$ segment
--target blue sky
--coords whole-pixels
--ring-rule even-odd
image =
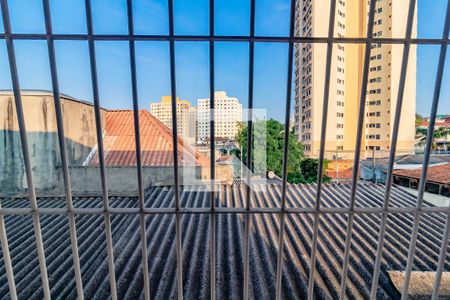
[[[268,109],[268,116],[284,120],[287,68],[287,45],[279,43],[258,43],[255,47],[255,68],[254,107]],[[105,108],[132,108],[128,42],[96,42],[99,83],[101,103]],[[167,42],[136,42],[136,49],[139,101],[140,107],[148,109],[150,102],[158,101],[162,95],[170,95],[169,62],[169,46]],[[197,98],[206,98],[209,94],[209,48],[206,42],[176,42],[176,67],[178,96],[196,103]],[[92,101],[88,49],[86,41],[56,41],[56,49],[60,87],[62,92],[88,101]],[[228,94],[239,98],[243,105],[247,107],[248,67],[248,44],[240,42],[216,42],[216,90],[226,90]],[[15,42],[21,87],[25,89],[52,89],[45,41],[21,41]],[[439,50],[439,46],[420,45],[417,51],[417,111],[425,116],[429,114]],[[287,36],[289,23],[289,0],[256,0],[256,35],[273,36]],[[174,0],[175,34],[192,35],[208,35],[208,0]],[[249,1],[237,0],[216,0],[215,32],[220,35],[247,35],[249,31]],[[127,34],[126,0],[92,0],[95,34]],[[168,34],[167,0],[134,0],[135,33],[140,34]],[[51,0],[53,28],[55,33],[86,33],[84,0]],[[44,33],[44,24],[41,0],[9,0],[13,33]],[[418,36],[424,38],[437,38],[441,36],[444,19],[446,0],[418,0]],[[4,41],[0,41],[0,89],[11,88],[9,69]],[[450,88],[448,84],[450,73],[449,61],[446,68],[439,113],[450,113]]]

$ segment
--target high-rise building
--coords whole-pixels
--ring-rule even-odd
[[[355,146],[364,57],[364,44],[341,43],[333,45],[327,126],[325,151],[330,152],[346,151],[351,152],[355,150]],[[364,129],[361,148],[363,152],[377,150],[385,156],[388,155],[392,133],[401,67],[403,45],[372,44],[364,121]],[[295,127],[297,138],[305,145],[305,154],[313,157],[319,154],[325,74],[327,45],[323,43],[300,43],[295,45],[295,63],[296,69],[295,92]],[[410,51],[397,147],[398,151],[412,151],[414,147],[414,131],[416,84],[416,47],[412,45]],[[375,13],[373,36],[386,38],[405,37],[409,0],[377,0]],[[336,4],[334,37],[366,37],[367,23],[370,0],[338,0]],[[330,0],[298,0],[296,15],[296,35],[306,37],[328,36],[329,10]],[[417,14],[413,24],[412,37],[417,37]]]
[[[185,100],[180,100],[177,96],[176,100],[177,114],[177,131],[178,135],[184,138],[189,137],[191,124],[189,123],[190,117],[190,111],[191,105],[189,101]],[[171,96],[163,96],[160,103],[150,103],[150,113],[165,125],[172,130],[172,111]]]
[[[195,144],[198,139],[198,114],[197,107],[191,106],[189,109],[189,134],[188,138],[187,138],[190,144]]]
[[[226,92],[222,91],[217,91],[215,94],[214,110],[215,122],[215,137],[218,137],[230,139],[234,139],[238,131],[238,123],[242,121],[242,104],[240,104],[237,98],[227,96]],[[210,98],[198,99],[198,140],[207,140],[210,136]]]

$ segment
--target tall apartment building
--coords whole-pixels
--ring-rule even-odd
[[[190,113],[191,105],[189,101],[185,100],[180,100],[177,96],[176,100],[177,114],[177,131],[178,135],[188,140],[190,136]],[[150,103],[150,113],[165,125],[172,130],[172,115],[171,96],[163,96],[160,103]]]
[[[197,107],[191,106],[189,109],[189,135],[188,139],[190,144],[195,144],[198,139],[198,114]]]
[[[220,137],[230,139],[234,139],[238,131],[238,122],[242,122],[242,104],[240,104],[237,98],[227,96],[226,92],[222,91],[217,91],[215,94],[215,113],[215,137]],[[210,136],[210,98],[198,99],[198,140],[207,140]]]
[[[326,142],[327,157],[338,151],[354,152],[355,146],[364,56],[364,44],[345,44],[334,44],[332,60]],[[372,44],[371,53],[362,144],[363,158],[366,153],[370,156],[373,150],[386,150],[376,152],[387,157],[389,150],[396,105],[403,47],[402,45]],[[305,146],[305,154],[313,157],[319,154],[326,61],[326,44],[321,43],[305,44],[295,44],[296,79],[295,84],[295,128],[297,137]],[[336,4],[334,37],[366,37],[369,0],[338,0]],[[416,47],[411,46],[397,147],[398,151],[412,151],[414,147],[414,131],[416,84]],[[298,0],[296,15],[296,36],[321,37],[328,35],[329,12],[330,0]],[[374,22],[374,37],[404,37],[405,33],[409,0],[377,0]],[[417,34],[417,14],[416,13],[412,34],[414,38]]]

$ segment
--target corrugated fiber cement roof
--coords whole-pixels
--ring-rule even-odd
[[[175,219],[173,214],[163,215],[147,215],[146,220],[151,296],[156,299],[175,299],[176,291]],[[206,214],[190,214],[182,216],[183,286],[185,299],[209,299],[209,226],[210,216]],[[132,299],[143,298],[143,279],[138,216],[115,213],[112,217],[112,224],[118,299]],[[244,215],[218,214],[217,219],[217,282],[217,299],[242,299],[244,227]],[[78,215],[76,219],[84,294],[87,299],[109,299],[108,270],[103,216],[87,215]],[[274,299],[277,252],[278,216],[269,214],[256,214],[251,216],[252,226],[250,241],[250,295],[252,299]],[[67,216],[58,215],[41,215],[41,223],[52,298],[61,299],[76,299],[76,293]],[[308,214],[288,215],[284,247],[285,257],[282,281],[282,299],[300,299],[306,297],[310,258],[313,215]],[[42,299],[43,295],[31,216],[10,215],[5,218],[19,299]],[[315,286],[315,297],[323,299],[334,299],[338,297],[347,218],[344,214],[325,214],[320,216],[320,228]],[[357,214],[355,218],[348,279],[347,296],[351,299],[360,299],[369,297],[380,219],[378,214],[363,215]],[[389,216],[380,277],[379,299],[398,298],[398,294],[387,275],[387,270],[404,270],[405,266],[413,219],[413,215],[393,214]],[[446,215],[424,213],[422,218],[413,270],[418,271],[435,271]],[[350,184],[324,184],[323,201],[324,206],[337,207],[349,206]],[[314,205],[315,185],[289,185],[287,193],[288,206],[302,207]],[[384,186],[372,184],[359,184],[356,206],[380,207],[382,203]],[[216,200],[218,206],[241,207],[245,201],[245,185],[223,186]],[[183,187],[181,195],[181,207],[209,207],[209,193],[202,187]],[[146,191],[146,207],[173,207],[174,189],[170,187],[155,187]],[[267,191],[253,193],[252,206],[279,207],[281,185],[268,185]],[[415,197],[393,186],[392,206],[414,206]],[[73,201],[76,207],[102,207],[101,197],[78,197]],[[138,207],[137,199],[128,197],[111,197],[111,207]],[[0,298],[7,299],[9,294],[2,256],[0,256]],[[65,207],[64,198],[40,198],[39,207]],[[28,200],[1,199],[3,207],[24,207],[28,205]],[[450,271],[450,248],[444,266],[446,271]]]

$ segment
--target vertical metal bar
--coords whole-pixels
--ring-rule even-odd
[[[449,210],[447,213],[447,218],[443,235],[442,241],[436,273],[435,280],[432,292],[432,300],[437,300],[439,295],[439,292],[441,284],[442,274],[444,270],[445,261],[446,259],[447,251],[450,235],[450,204],[449,206]]]
[[[141,151],[140,132],[139,111],[137,83],[136,68],[135,47],[135,43],[134,39],[129,39],[130,68],[133,103],[134,128],[135,136],[136,158],[136,163],[138,184],[139,206],[139,215],[140,229],[141,247],[143,268],[144,298],[148,300],[150,299],[150,292],[149,275],[147,246],[146,229],[144,209],[145,201],[143,183]],[[128,31],[129,38],[134,36],[134,24],[132,0],[127,0]]]
[[[99,162],[102,190],[106,240],[107,246],[108,268],[111,293],[111,297],[113,300],[117,300],[117,293],[114,258],[111,225],[111,218],[109,212],[109,199],[104,158],[104,154],[102,128],[102,117],[100,109],[100,104],[98,84],[97,69],[95,50],[95,43],[93,37],[93,24],[91,2],[90,0],[85,0],[86,21],[87,27],[87,35],[89,51],[91,76],[95,118],[97,143],[97,147]]]
[[[324,88],[323,108],[322,113],[321,135],[319,155],[319,160],[317,180],[317,189],[315,207],[316,212],[314,215],[312,248],[311,263],[308,285],[308,299],[312,300],[314,293],[314,279],[316,267],[318,238],[319,218],[322,186],[323,168],[326,138],[328,111],[331,72],[333,45],[332,39],[334,34],[335,15],[336,5],[336,0],[331,0],[330,3],[328,37],[327,45],[326,64]]]
[[[246,189],[246,209],[249,213],[251,206],[251,185],[252,159],[253,121],[253,116],[252,112],[253,106],[253,92],[254,88],[253,84],[254,80],[254,43],[251,39],[249,43],[249,70],[248,93],[248,111],[247,134],[247,173],[246,178],[247,182]],[[245,216],[245,229],[244,252],[244,270],[243,293],[243,299],[248,300],[249,296],[249,276],[250,268],[249,264],[250,248],[250,237],[251,224],[250,220],[251,216],[248,212]],[[250,0],[250,38],[253,38],[255,34],[255,0]]]
[[[59,144],[62,166],[66,203],[68,214],[71,244],[77,293],[78,299],[84,299],[80,265],[75,218],[73,211],[73,205],[71,187],[68,164],[68,159],[65,141],[65,134],[63,120],[63,115],[61,106],[59,85],[57,71],[55,49],[52,33],[52,27],[50,7],[48,0],[43,0],[43,4],[45,23],[47,38],[47,44],[52,83],[55,110]]]
[[[410,0],[409,5],[408,13],[405,36],[406,41],[405,41],[403,49],[402,60],[396,106],[392,135],[386,182],[386,186],[384,195],[382,219],[381,218],[380,233],[378,239],[378,243],[372,279],[371,294],[371,299],[375,299],[376,297],[383,249],[388,215],[387,212],[389,205],[391,188],[393,181],[393,177],[394,163],[396,152],[398,136],[405,85],[410,51],[410,42],[411,38],[415,12],[416,0]]]
[[[174,173],[174,177],[176,220],[176,248],[177,270],[177,297],[179,300],[183,299],[183,282],[182,259],[182,238],[181,225],[180,202],[180,195],[178,159],[177,120],[176,86],[175,61],[174,27],[174,23],[173,0],[168,0],[169,30],[169,35],[170,39],[169,43],[170,57],[170,77],[171,85],[172,123],[173,145]]]
[[[443,32],[437,71],[431,111],[426,143],[423,161],[421,177],[420,176],[418,195],[414,216],[414,222],[412,230],[412,234],[409,247],[407,264],[405,272],[405,279],[402,292],[402,299],[406,299],[408,294],[411,274],[414,260],[416,243],[417,239],[421,216],[421,212],[423,201],[423,197],[425,190],[428,167],[433,137],[435,122],[440,95],[444,68],[447,50],[447,44],[443,41],[448,39],[450,24],[450,0],[447,4],[447,9],[445,22]]]
[[[341,282],[340,298],[341,300],[345,298],[346,283],[348,272],[349,259],[353,225],[355,200],[358,178],[358,172],[360,160],[360,156],[362,137],[364,126],[364,117],[365,111],[368,76],[370,64],[371,44],[371,40],[373,35],[374,19],[376,0],[370,0],[370,6],[367,30],[367,39],[365,45],[364,64],[363,69],[359,110],[358,122],[355,151],[352,176],[352,184],[350,200],[348,219],[344,252],[344,259]],[[365,5],[365,3],[361,5]]]
[[[10,298],[13,300],[17,300],[17,293],[15,283],[13,270],[12,265],[11,258],[9,250],[9,246],[7,236],[4,219],[4,215],[0,215],[0,241],[2,249],[3,255],[3,259],[7,278],[10,292]],[[1,208],[1,202],[0,204],[0,210]]]
[[[215,16],[214,7],[214,0],[209,0],[209,33],[210,37],[209,46],[209,66],[210,88],[210,162],[210,179],[211,183],[210,200],[211,201],[210,230],[210,298],[215,300],[216,296],[216,225],[215,202],[215,124],[215,70],[214,72],[215,66],[214,38],[214,14]]]
[[[282,275],[284,252],[283,246],[285,230],[286,206],[287,171],[288,159],[288,153],[290,122],[290,107],[291,103],[292,81],[293,57],[294,44],[292,38],[294,37],[295,21],[295,10],[297,1],[291,0],[290,15],[290,23],[289,34],[290,40],[288,48],[288,62],[286,96],[285,121],[284,136],[283,162],[282,177],[283,175],[282,181],[281,208],[282,212],[280,218],[280,228],[278,244],[278,251],[276,281],[276,299],[281,300]]]
[[[1,5],[4,29],[11,77],[15,101],[17,115],[24,163],[32,213],[33,224],[36,240],[36,245],[41,276],[42,285],[45,299],[50,299],[50,292],[43,243],[40,223],[39,210],[37,202],[33,178],[31,161],[30,156],[23,108],[20,90],[20,86],[13,41],[11,37],[11,25],[7,0],[1,0]]]

